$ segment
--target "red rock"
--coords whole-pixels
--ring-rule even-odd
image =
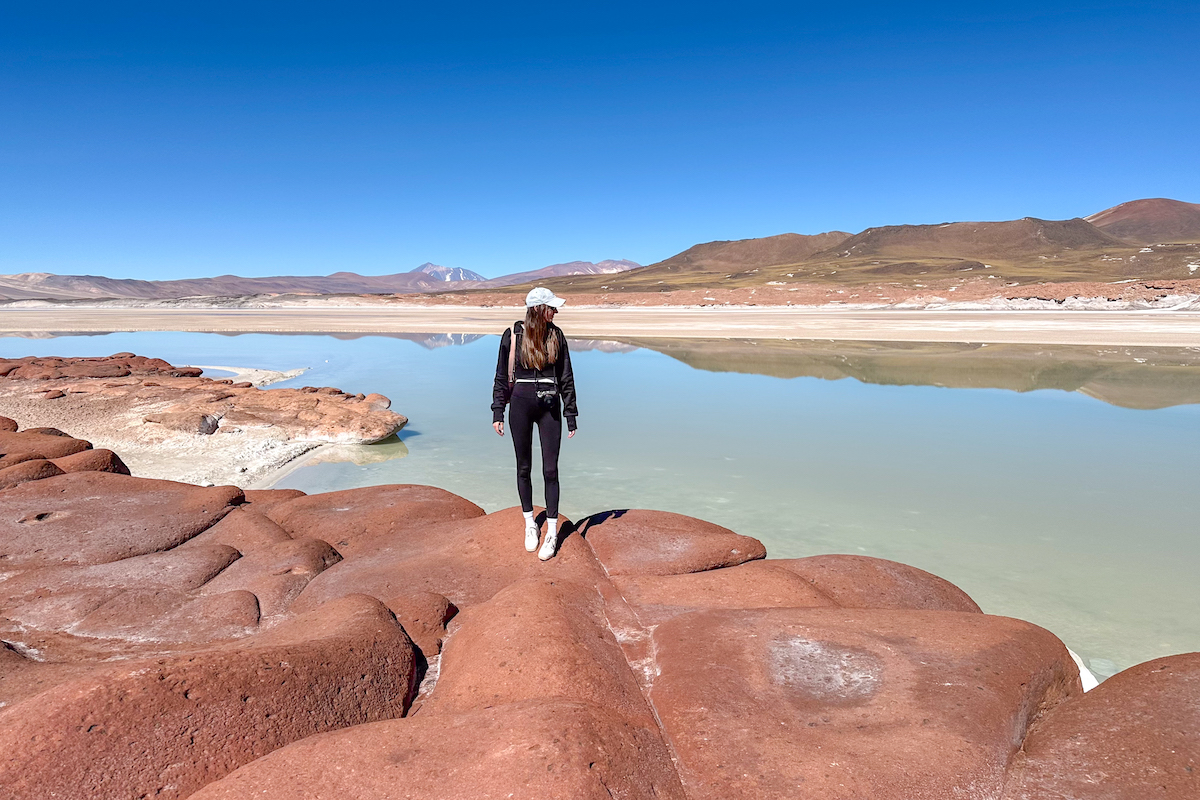
[[[1200,795],[1200,653],[1189,653],[1152,660],[1118,673],[1086,694],[1052,708],[1031,730],[1012,769],[1004,794],[1005,800],[1039,800],[1055,798],[1086,798],[1092,800],[1193,800]]]
[[[402,715],[413,690],[414,658],[411,644],[383,604],[366,597],[350,597],[242,642],[179,656],[117,663],[55,687],[0,712],[0,781],[7,799],[129,797],[186,798],[202,786],[286,744],[325,731]]]
[[[48,631],[66,631],[102,606],[127,592],[144,593],[158,590],[178,596],[180,605],[192,597],[191,593],[219,574],[239,557],[238,552],[231,547],[211,546],[154,553],[99,565],[50,567],[23,570],[0,583],[0,604],[5,610],[5,616],[23,627]],[[150,614],[134,620],[133,629],[152,621]]]
[[[529,700],[550,699],[591,703],[610,711],[657,734],[652,713],[615,638],[605,625],[601,600],[595,589],[561,580],[532,579],[515,583],[497,593],[491,600],[459,613],[453,634],[443,651],[437,685],[420,710],[422,715],[454,713]],[[658,742],[661,757],[666,758],[666,751]]]
[[[19,427],[16,421],[7,417],[0,416],[0,432],[14,432],[18,431]]]
[[[289,500],[307,496],[304,491],[293,489],[273,489],[269,490],[245,490],[246,504],[259,514],[266,514],[271,508]]]
[[[620,510],[594,515],[580,523],[579,529],[610,575],[668,575],[695,572],[734,565],[765,557],[767,551],[760,542],[716,525],[681,515],[666,512],[639,510]]]
[[[35,593],[43,595],[57,594],[80,589],[169,589],[188,591],[201,588],[241,557],[233,547],[218,545],[172,549],[166,552],[156,552],[111,562],[82,566],[55,566],[23,570],[0,583],[0,597],[8,598],[6,605],[14,598]]]
[[[243,499],[241,490],[231,486],[206,488],[102,472],[78,472],[27,483],[0,493],[0,564],[9,569],[62,564],[96,564],[162,550],[178,545],[212,525]]]
[[[27,482],[40,480],[65,473],[51,461],[43,459],[24,460],[16,465],[0,469],[0,490],[10,488]]]
[[[368,405],[381,410],[389,409],[391,405],[390,399],[380,394],[375,393],[371,393],[366,395],[363,401]]]
[[[485,601],[511,583],[530,577],[556,577],[591,586],[604,578],[602,569],[587,546],[577,535],[565,537],[556,556],[544,563],[523,548],[523,521],[518,507],[481,517],[440,524],[417,525],[399,524],[390,538],[377,537],[365,540],[373,546],[353,550],[334,543],[346,560],[311,580],[292,608],[300,612],[349,593],[361,592],[386,600],[408,592],[425,591],[441,594],[461,609]],[[304,498],[305,502],[322,496]]]
[[[272,545],[279,542],[290,541],[292,537],[280,526],[251,508],[240,507],[233,510],[211,527],[183,544],[181,548],[219,544],[230,546],[243,553],[249,552]]]
[[[58,399],[66,396],[65,392],[56,389],[48,391],[45,395],[45,399]]]
[[[45,459],[53,459],[74,454],[91,448],[91,444],[85,441],[67,437],[26,432],[14,433],[0,433],[0,453],[34,453]]]
[[[241,559],[208,582],[201,591],[205,595],[241,590],[245,590],[257,597],[262,616],[272,616],[284,613],[311,579],[339,561],[341,557],[328,543],[317,539],[306,538],[276,542],[249,550]]]
[[[546,800],[553,797],[574,800],[684,800],[676,778],[638,750],[637,728],[590,704],[550,701],[530,702],[442,717],[414,717],[364,725],[305,739],[248,765],[193,795],[191,800],[247,800],[254,797],[275,800],[394,800],[398,798],[461,798],[465,800]]]
[[[4,390],[11,396],[42,400],[48,395],[94,395],[108,400],[110,406],[179,432],[202,435],[245,428],[271,429],[268,438],[277,440],[364,444],[388,438],[407,422],[406,417],[387,410],[390,401],[380,396],[373,402],[348,397],[336,389],[255,389],[250,383],[202,378],[198,368],[174,368],[165,361],[134,356],[93,359],[34,358],[0,362],[0,374],[10,378]],[[35,385],[35,381],[55,381],[51,386]],[[113,377],[126,378],[119,381],[104,380]],[[60,454],[41,454],[51,459]],[[22,390],[20,382],[31,384]]]
[[[1065,647],[1050,633],[1022,621],[973,613],[823,609],[702,610],[667,620],[653,632],[658,669],[650,696],[673,746],[685,789],[692,800],[791,797],[901,799],[998,797],[1007,766],[1030,722],[1042,710],[1081,692],[1077,671]]]
[[[129,475],[130,471],[124,463],[113,451],[106,449],[94,449],[80,452],[72,455],[54,459],[53,463],[64,472],[107,472],[125,475]]]
[[[309,537],[326,539],[348,559],[358,552],[392,540],[403,531],[483,516],[483,510],[463,498],[436,487],[410,485],[388,485],[367,487],[302,497],[275,506],[267,511],[267,516],[279,524],[295,538]]]
[[[35,434],[73,438],[68,434],[56,428],[50,427],[36,427],[27,429],[22,433],[31,434]]]
[[[57,372],[63,377],[86,378],[109,378],[129,376],[132,372],[128,367],[115,363],[106,364],[75,364],[62,366]]]
[[[212,643],[217,641],[242,638],[254,632],[259,623],[261,615],[256,596],[249,591],[237,591],[209,596],[195,596],[190,593],[166,589],[133,589],[121,593],[101,605],[72,627],[73,634],[99,639],[132,639],[143,642],[170,643]]]
[[[0,457],[0,469],[6,468],[17,464],[33,460],[41,459],[42,457],[36,453],[24,452],[16,452],[14,453],[8,453]]]
[[[769,560],[758,560],[735,566],[695,573],[665,576],[614,576],[612,580],[628,603],[637,608],[636,612],[643,625],[652,625],[677,614],[696,609],[723,608],[834,607],[834,602],[803,579]]]
[[[394,597],[387,602],[389,608],[417,647],[426,658],[431,658],[440,652],[447,625],[458,612],[457,607],[442,595],[432,592],[411,592]]]
[[[978,605],[963,591],[948,581],[925,571],[897,562],[857,555],[822,555],[799,559],[771,559],[769,563],[799,575],[820,591],[833,599],[837,605],[848,608],[905,609],[980,612]]]

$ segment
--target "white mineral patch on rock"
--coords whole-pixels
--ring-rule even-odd
[[[218,366],[188,365],[205,371],[205,377],[223,378],[232,377],[237,381],[246,381],[251,383],[256,387],[261,387],[298,377],[311,368],[307,367],[283,371],[231,366]],[[216,372],[229,373],[229,375],[208,375],[210,371]]]
[[[865,698],[875,693],[880,684],[880,660],[872,654],[796,637],[781,637],[768,645],[768,664],[775,682],[797,689],[823,701],[854,700]]]

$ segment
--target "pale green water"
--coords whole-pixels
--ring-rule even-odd
[[[1027,619],[1053,630],[1102,675],[1160,655],[1200,649],[1200,503],[1194,490],[1200,441],[1200,406],[1187,404],[1149,411],[1118,407],[1078,392],[940,388],[704,371],[647,348],[627,352],[573,351],[579,391],[580,434],[562,445],[563,513],[575,519],[610,508],[657,508],[701,517],[763,540],[772,556],[800,556],[826,552],[862,553],[902,561],[939,574],[964,588],[986,611]],[[434,484],[464,496],[490,510],[516,504],[511,440],[493,434],[489,407],[497,337],[432,349],[404,339],[171,333],[0,340],[0,355],[97,355],[128,350],[173,362],[314,370],[291,383],[387,394],[412,423],[401,434],[408,455],[372,464],[332,463],[299,468],[279,484],[314,492],[393,482]],[[1109,353],[1134,371],[1093,379],[1084,390],[1137,406],[1190,401],[1194,372],[1187,357],[1160,368]],[[1012,363],[961,362],[940,353],[913,352],[881,369],[872,361],[869,379],[975,385],[1013,385]],[[689,343],[689,359],[713,369],[756,369],[781,374],[818,374],[810,353],[774,352],[767,368],[745,354],[770,350],[749,345],[710,364],[705,350]],[[1023,353],[1039,373],[1057,376],[1048,385],[1082,384],[1096,366],[1075,355]],[[838,356],[839,344],[824,343],[824,353]]]

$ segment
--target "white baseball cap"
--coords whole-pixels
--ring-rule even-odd
[[[565,300],[554,295],[552,291],[543,287],[536,287],[530,291],[527,295],[525,303],[526,307],[535,307],[541,305],[547,305],[556,308],[560,308],[565,304]]]

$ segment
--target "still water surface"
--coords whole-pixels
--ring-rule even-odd
[[[961,586],[988,612],[1027,619],[1054,631],[1101,676],[1160,655],[1200,649],[1200,503],[1195,492],[1200,433],[1200,352],[818,343],[641,340],[622,343],[575,342],[572,352],[579,397],[579,435],[562,443],[563,514],[575,519],[610,508],[654,508],[701,517],[762,540],[775,558],[846,551],[897,560],[934,572]],[[498,337],[431,336],[338,338],[327,336],[118,333],[103,336],[0,340],[0,355],[101,355],[126,350],[184,363],[312,370],[286,385],[330,385],[352,392],[383,392],[411,422],[399,438],[352,462],[311,464],[287,474],[278,485],[316,492],[387,483],[423,483],[446,487],[491,511],[516,504],[511,441],[492,432],[489,408]]]

